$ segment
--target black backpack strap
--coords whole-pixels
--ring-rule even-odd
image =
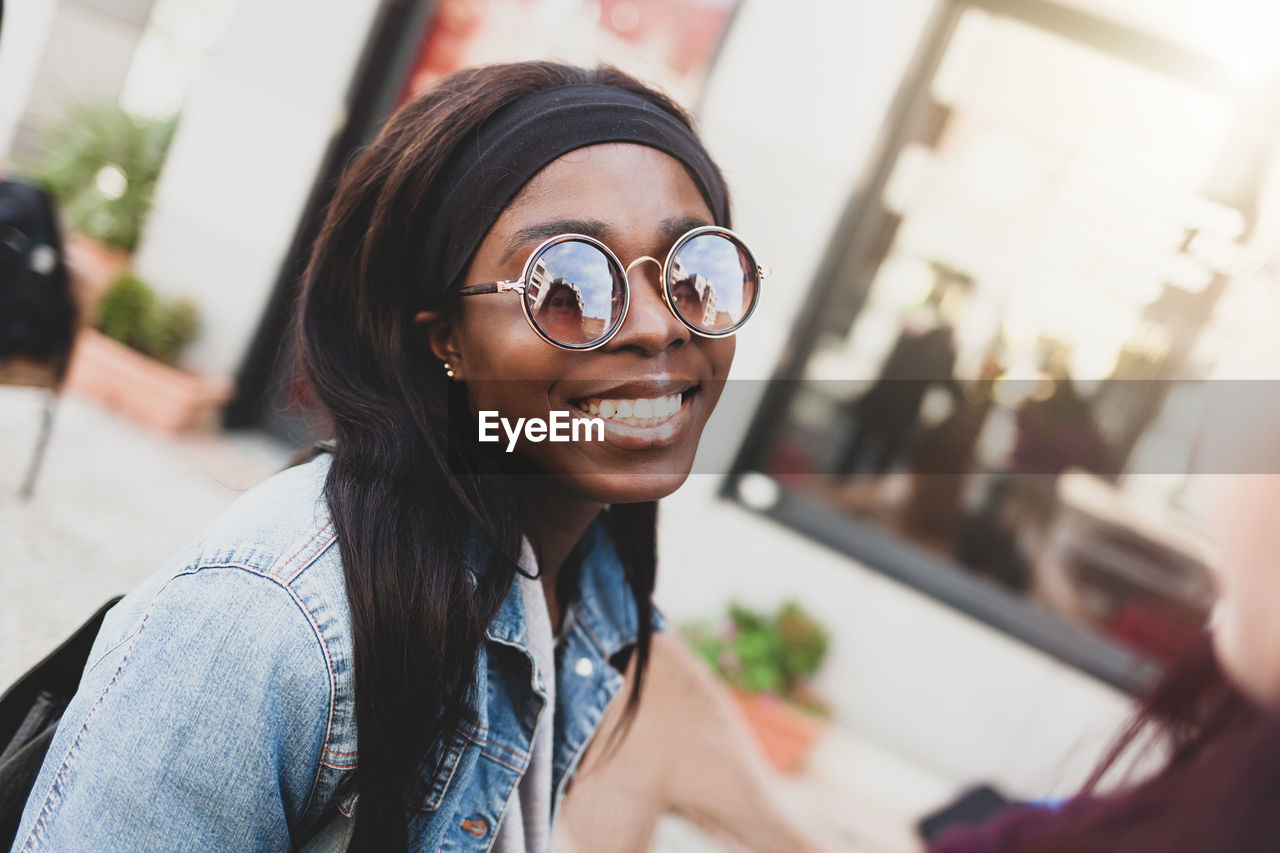
[[[27,797],[37,777],[61,716],[77,688],[93,644],[107,611],[122,598],[118,596],[109,601],[56,649],[30,670],[0,697],[0,849],[7,849],[13,842]]]
[[[104,604],[96,613],[57,648],[27,672],[0,697],[0,751],[8,744],[21,726],[29,711],[41,693],[48,693],[57,700],[67,702],[76,691],[94,641],[108,610],[121,600],[122,596],[117,596]]]

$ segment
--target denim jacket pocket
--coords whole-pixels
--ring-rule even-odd
[[[429,779],[425,772],[425,762],[415,781],[406,792],[406,806],[417,811],[431,812],[438,809],[452,781],[461,758],[469,742],[483,741],[483,734],[479,732],[473,724],[464,721],[459,729],[450,737],[443,760]]]

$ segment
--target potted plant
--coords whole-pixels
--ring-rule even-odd
[[[42,156],[28,171],[56,196],[71,231],[67,244],[68,262],[78,286],[86,316],[117,274],[128,267],[150,208],[154,189],[176,127],[176,119],[134,117],[114,103],[72,105],[44,135]]]
[[[727,621],[717,629],[704,626],[691,628],[686,633],[693,647],[728,682],[743,713],[770,761],[780,770],[787,773],[797,769],[824,726],[828,711],[807,684],[825,657],[829,642],[826,631],[795,602],[786,602],[774,615],[766,615],[731,603]]]
[[[220,408],[231,398],[232,385],[229,381],[212,379],[175,367],[174,363],[198,330],[199,322],[195,306],[187,300],[160,300],[149,286],[131,273],[120,273],[100,301],[94,328],[84,328],[78,335],[66,384],[157,430],[173,433],[214,424]]]

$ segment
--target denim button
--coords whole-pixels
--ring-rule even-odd
[[[585,657],[581,657],[575,664],[574,670],[576,674],[585,677],[590,676],[594,670],[594,666],[591,660]]]

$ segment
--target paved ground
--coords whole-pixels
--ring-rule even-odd
[[[110,597],[127,591],[159,568],[237,496],[284,465],[291,451],[256,433],[189,438],[166,438],[142,429],[78,397],[65,395],[58,410],[44,464],[32,500],[22,503],[16,496],[38,433],[45,391],[0,386],[0,685],[7,685],[44,655]]]

